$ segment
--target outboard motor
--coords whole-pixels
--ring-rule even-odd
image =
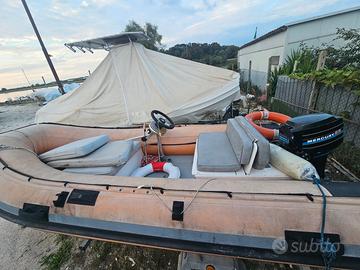
[[[310,161],[315,167],[321,178],[323,178],[327,156],[337,147],[342,143],[344,135],[344,126],[342,118],[328,114],[311,114],[307,115],[292,118],[280,126],[279,133],[279,144],[287,150]]]

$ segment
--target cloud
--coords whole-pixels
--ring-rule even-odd
[[[214,1],[209,4],[207,2],[207,9],[197,9],[193,17],[189,18],[187,24],[180,33],[176,33],[177,37],[167,39],[173,42],[177,42],[181,40],[192,38],[196,36],[202,36],[211,35],[213,36],[224,31],[233,29],[242,25],[245,25],[254,19],[252,10],[256,9],[257,6],[267,1],[263,0],[244,0],[240,1],[236,0],[224,0],[220,1]],[[201,5],[200,1],[198,4]]]
[[[91,2],[95,5],[102,7],[111,5],[117,2],[116,0],[91,0]]]
[[[52,0],[52,2],[50,10],[52,13],[60,16],[66,18],[70,17],[71,18],[80,14],[80,8],[78,7],[74,7],[70,4],[64,1],[60,0]]]
[[[84,0],[84,1],[81,2],[80,6],[85,8],[89,6],[89,3],[88,2]]]
[[[271,13],[267,12],[266,20],[271,20],[281,18],[289,18],[293,16],[300,16],[312,14],[319,11],[323,8],[327,6],[333,5],[339,2],[339,0],[321,0],[313,1],[295,0],[291,0],[293,1],[286,2],[276,6],[273,8]]]
[[[256,26],[259,26],[259,34],[269,31],[283,24],[308,17],[346,8],[357,5],[358,0],[319,0],[315,1],[303,0],[198,0],[73,0],[51,0],[45,1],[27,0],[30,9],[45,43],[50,54],[54,55],[53,60],[61,78],[71,77],[86,74],[88,69],[93,70],[107,52],[97,52],[93,55],[89,54],[74,54],[63,46],[64,42],[69,42],[117,33],[121,32],[129,20],[133,19],[142,25],[146,22],[150,22],[159,26],[159,31],[163,36],[163,43],[169,47],[177,43],[198,42],[215,42],[240,45],[252,38]],[[40,73],[50,80],[52,78],[50,72],[20,0],[0,0],[0,5],[2,9],[2,18],[0,22],[0,87],[16,84],[15,76],[22,76],[18,66],[24,66],[29,76],[35,81],[41,81]]]
[[[194,10],[193,16],[189,17],[185,17],[182,21],[183,25],[182,30],[164,38],[166,42],[172,44],[186,40],[190,40],[196,38],[208,37],[215,38],[220,35],[239,29],[248,25],[261,24],[281,19],[285,25],[292,18],[306,15],[315,14],[324,8],[338,3],[341,0],[319,0],[310,2],[306,0],[276,1],[271,4],[266,0],[214,0],[210,1],[202,0],[189,0],[191,1],[182,0],[182,5]]]

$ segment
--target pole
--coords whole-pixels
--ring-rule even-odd
[[[31,23],[35,33],[41,46],[43,52],[50,68],[58,86],[58,89],[59,91],[62,95],[65,94],[62,83],[61,83],[49,55],[44,44],[36,26],[32,16],[26,2],[26,0],[21,0],[25,10]]]
[[[23,74],[27,81],[29,85],[29,86],[34,93],[35,91],[28,78],[23,68],[21,68]]]

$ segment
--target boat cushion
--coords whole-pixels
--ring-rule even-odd
[[[55,168],[79,168],[88,167],[117,166],[121,165],[127,162],[130,156],[133,152],[134,146],[139,149],[140,145],[140,142],[126,141],[111,141],[92,153],[84,157],[69,159],[58,160],[49,162],[48,165]]]
[[[240,170],[240,165],[231,145],[226,133],[222,132],[212,132],[210,133],[201,133],[198,138],[197,149],[197,167],[199,171],[222,172],[231,172]]]
[[[100,175],[113,175],[118,171],[118,167],[89,167],[87,168],[67,168],[63,170],[64,172],[81,174]]]
[[[239,116],[235,118],[236,120],[239,124],[247,133],[249,137],[256,141],[258,148],[258,150],[253,164],[253,168],[258,169],[263,169],[269,164],[270,160],[270,145],[267,139],[260,134],[244,117],[240,116]]]
[[[143,159],[143,153],[141,149],[140,150],[140,146],[135,152],[123,166],[117,171],[115,175],[118,176],[130,176],[134,170],[135,171],[137,168],[141,167],[141,163]]]
[[[233,150],[240,164],[248,164],[250,161],[252,151],[253,147],[253,139],[249,137],[247,133],[239,124],[235,119],[229,119],[227,122],[226,134],[229,139],[230,142]]]
[[[38,156],[40,159],[45,162],[53,161],[63,159],[75,158],[84,156],[94,151],[105,144],[109,141],[109,137],[106,135],[102,135],[94,137],[78,140],[73,142],[53,149]]]

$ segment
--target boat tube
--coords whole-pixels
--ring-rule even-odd
[[[279,172],[268,163],[264,169],[252,169],[249,176],[241,171],[248,158],[236,159],[247,144],[232,145],[228,140],[241,139],[235,136],[239,127],[230,129],[225,125],[196,125],[178,126],[164,134],[161,138],[164,154],[170,156],[173,164],[182,170],[180,179],[80,174],[71,173],[50,167],[39,158],[43,153],[81,139],[105,135],[112,141],[138,138],[144,135],[143,128],[103,128],[72,126],[57,124],[36,124],[0,134],[0,217],[22,225],[64,234],[165,249],[212,254],[267,261],[320,266],[324,265],[321,253],[304,253],[291,249],[293,243],[306,243],[320,238],[320,228],[323,223],[322,211],[324,203],[323,196],[327,198],[325,236],[340,247],[332,264],[333,267],[356,269],[360,264],[360,184],[339,182],[321,183],[324,194],[310,181],[300,181]],[[156,139],[152,137],[141,145],[140,153],[157,154]],[[280,239],[286,239],[290,249],[279,252],[273,245]],[[200,178],[191,174],[191,166],[200,172],[199,164],[206,170]],[[199,147],[196,142],[202,139],[201,145],[206,146],[207,136],[198,136],[209,132],[214,140],[208,141],[209,147]],[[259,166],[268,162],[265,156],[267,147],[262,154],[262,160],[255,160]],[[218,170],[213,172],[211,165],[215,156]],[[212,155],[202,156],[202,152],[211,149]],[[189,174],[183,169],[189,159]],[[234,125],[242,122],[237,120],[228,122]],[[224,147],[216,147],[224,142]],[[225,172],[226,167],[231,171]]]

